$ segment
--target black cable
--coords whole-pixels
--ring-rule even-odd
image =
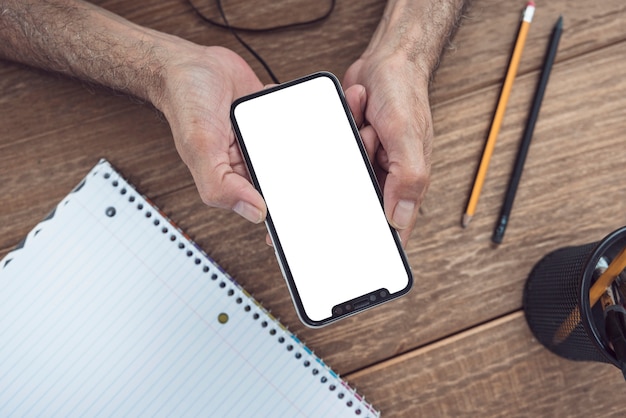
[[[196,7],[192,0],[187,0],[195,12],[205,21],[210,24],[223,29],[232,29],[241,32],[259,33],[276,31],[314,24],[322,21],[328,18],[334,10],[336,4],[336,0],[330,0],[329,7],[323,15],[309,20],[262,28],[253,28],[233,26],[228,23],[224,16],[221,0],[216,0],[216,4],[225,23],[221,23],[206,16]]]
[[[276,84],[280,84],[280,82],[267,63],[262,57],[239,36],[235,30],[229,23],[226,17],[225,13],[223,9],[221,0],[216,0],[217,6],[225,25],[232,34],[239,42],[242,45],[260,62],[272,80]]]
[[[336,4],[336,0],[330,0],[330,6],[323,15],[309,20],[261,28],[250,28],[230,25],[223,9],[222,0],[215,0],[219,12],[223,22],[223,24],[203,14],[196,6],[192,0],[188,0],[189,5],[200,18],[211,25],[215,26],[219,28],[229,30],[239,43],[247,49],[262,65],[274,83],[279,84],[280,82],[264,59],[248,44],[241,38],[237,32],[260,33],[265,33],[301,27],[311,25],[326,20],[333,12]]]

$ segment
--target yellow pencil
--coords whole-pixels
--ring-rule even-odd
[[[519,64],[526,40],[530,24],[534,15],[535,5],[533,1],[529,1],[523,13],[522,21],[506,75],[499,100],[485,147],[467,207],[462,220],[462,226],[465,227],[469,224],[475,212],[478,200],[485,178],[488,167],[502,122],[514,80],[516,76]]]
[[[591,287],[589,293],[589,301],[591,308],[595,305],[620,273],[626,268],[626,248],[624,248],[610,264],[606,270],[602,274]],[[567,338],[580,322],[580,310],[577,305],[572,311],[568,317],[560,326],[553,338],[553,344],[559,344]]]
[[[596,281],[592,286],[589,293],[590,302],[590,306],[594,306],[609,286],[611,286],[616,277],[626,268],[626,248],[624,248],[610,264],[606,270]]]

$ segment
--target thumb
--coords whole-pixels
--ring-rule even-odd
[[[391,225],[398,230],[404,242],[406,242],[416,222],[420,205],[429,185],[430,167],[423,149],[423,138],[408,138],[400,137],[378,153],[378,161],[379,165],[386,168],[387,174],[385,178],[383,193],[385,212]]]
[[[267,214],[267,209],[264,200],[260,194],[246,178],[233,171],[228,171],[222,175],[204,176],[200,175],[195,180],[198,189],[203,202],[209,206],[230,209],[252,223],[258,224],[264,221]]]
[[[383,194],[385,212],[390,223],[399,232],[403,242],[407,242],[410,234],[417,220],[420,205],[428,185],[428,175],[418,170],[412,173],[402,174],[395,169],[386,176]]]
[[[233,173],[225,178],[224,186],[226,191],[225,199],[233,211],[247,220],[256,224],[263,222],[266,217],[267,211],[265,203],[259,192],[244,178],[235,173]]]

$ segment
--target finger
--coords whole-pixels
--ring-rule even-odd
[[[362,141],[366,149],[367,154],[370,161],[373,165],[376,161],[376,156],[379,151],[380,147],[380,143],[376,132],[371,125],[368,125],[359,130]]]
[[[398,232],[401,241],[402,247],[406,249],[407,244],[409,240],[412,230],[413,229],[407,229],[399,231]]]
[[[364,115],[366,107],[367,101],[366,91],[363,86],[358,84],[350,87],[346,89],[345,94],[346,100],[354,118],[357,127],[359,128],[363,125],[364,121]]]
[[[384,197],[385,211],[391,224],[400,231],[411,231],[417,219],[419,206],[428,187],[430,174],[430,145],[432,141],[432,133],[430,112],[421,115],[422,123],[393,124],[393,127],[405,126],[405,129],[387,129],[387,136],[383,138],[383,133],[379,132],[381,143],[385,151],[377,153],[377,161],[382,167],[386,167],[387,174],[383,191]]]
[[[229,167],[223,165],[204,172],[192,173],[203,202],[209,206],[231,209],[245,219],[256,224],[263,222],[266,216],[267,211],[264,200],[260,194],[247,179],[236,173]],[[208,167],[208,164],[203,166]]]
[[[364,59],[360,58],[352,64],[348,69],[345,74],[343,80],[343,85],[348,87],[353,85],[357,83],[357,80],[360,74],[363,67]]]
[[[394,163],[393,158],[389,156],[391,162],[385,179],[385,183],[383,191],[385,208],[386,213],[392,226],[400,231],[411,230],[415,224],[418,214],[418,210],[429,183],[429,170],[425,161],[421,159],[411,164],[401,165],[401,162]]]
[[[265,238],[266,242],[267,245],[273,248],[273,243],[269,234],[270,233],[267,233]]]
[[[388,172],[390,168],[390,164],[388,155],[385,149],[381,147],[380,146],[377,150],[376,155],[376,160],[375,160],[379,167],[385,171]]]
[[[240,176],[234,173],[226,177],[224,184],[225,190],[224,197],[233,211],[249,221],[256,224],[261,223],[265,220],[267,210],[263,199],[259,193],[247,180]]]
[[[388,174],[385,179],[385,185],[383,190],[385,211],[387,215],[390,224],[400,232],[402,237],[405,233],[410,234],[417,220],[418,212],[422,199],[427,187],[427,182],[412,182],[410,186],[414,189],[412,193],[407,193],[402,190],[404,185],[400,184],[397,177]]]

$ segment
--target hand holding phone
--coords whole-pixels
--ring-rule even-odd
[[[412,284],[412,274],[397,233],[388,223],[384,213],[380,189],[337,79],[331,73],[317,73],[306,77],[273,87],[235,101],[231,109],[231,117],[237,138],[252,181],[265,199],[268,210],[266,222],[278,260],[300,318],[307,325],[316,328],[398,297],[408,292]]]

